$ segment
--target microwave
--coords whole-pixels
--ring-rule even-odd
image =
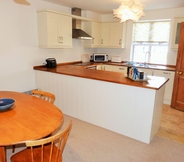
[[[98,53],[94,54],[90,56],[90,60],[96,62],[107,62],[108,60],[108,55],[106,54],[100,53],[96,54]]]

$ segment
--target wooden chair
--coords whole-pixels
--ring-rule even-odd
[[[47,101],[53,104],[55,100],[55,95],[49,92],[38,90],[32,90],[32,95]],[[12,148],[12,153],[16,152],[15,151],[15,145],[13,145]]]
[[[49,102],[53,104],[55,100],[55,95],[51,93],[45,91],[37,90],[32,90],[32,95],[40,98]]]
[[[62,162],[62,154],[64,149],[70,132],[72,125],[72,121],[70,121],[70,122],[66,128],[62,131],[58,133],[47,138],[36,140],[26,141],[25,143],[27,147],[27,148],[15,154],[10,158],[11,162]]]

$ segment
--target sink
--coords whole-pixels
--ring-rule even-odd
[[[81,62],[83,63],[78,63],[73,65],[80,66],[87,66],[95,64],[92,62]]]
[[[152,65],[140,63],[141,64],[134,64],[134,66],[139,67],[151,68],[155,68],[159,66],[155,65]]]
[[[157,67],[157,65],[148,65],[148,67],[153,68]]]

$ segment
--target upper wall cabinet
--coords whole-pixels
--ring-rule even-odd
[[[83,29],[95,39],[91,40],[84,41],[84,45],[85,47],[98,48],[125,48],[125,32],[126,30],[125,25],[126,25],[125,23],[113,22],[104,22],[100,23],[92,22],[83,22]],[[93,43],[96,42],[95,44]]]
[[[39,11],[37,12],[38,24],[38,37],[39,47],[44,48],[72,48],[72,17],[71,17],[57,13],[52,12],[48,11]]]
[[[125,25],[126,25],[125,23],[113,22],[111,24],[110,39],[110,47],[113,48],[125,48],[125,35],[126,31],[125,33],[126,30]]]
[[[110,35],[111,27],[111,23],[101,23],[101,38],[100,47],[109,48],[110,44]]]
[[[184,22],[184,17],[179,17],[181,18],[175,18],[174,20],[173,33],[172,40],[171,49],[176,50],[178,49],[179,38],[180,34],[180,28],[181,22]]]
[[[84,42],[84,46],[87,47],[96,48],[100,46],[101,33],[100,28],[101,30],[101,23],[97,22],[83,22],[83,27],[84,31],[88,33],[89,35],[93,37],[93,39],[91,40],[85,40]]]

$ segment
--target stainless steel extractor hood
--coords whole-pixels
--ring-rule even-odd
[[[77,19],[73,19],[72,22],[72,38],[79,39],[93,39],[92,37],[81,29],[81,20]],[[72,8],[72,15],[81,16],[81,9],[77,8]]]

